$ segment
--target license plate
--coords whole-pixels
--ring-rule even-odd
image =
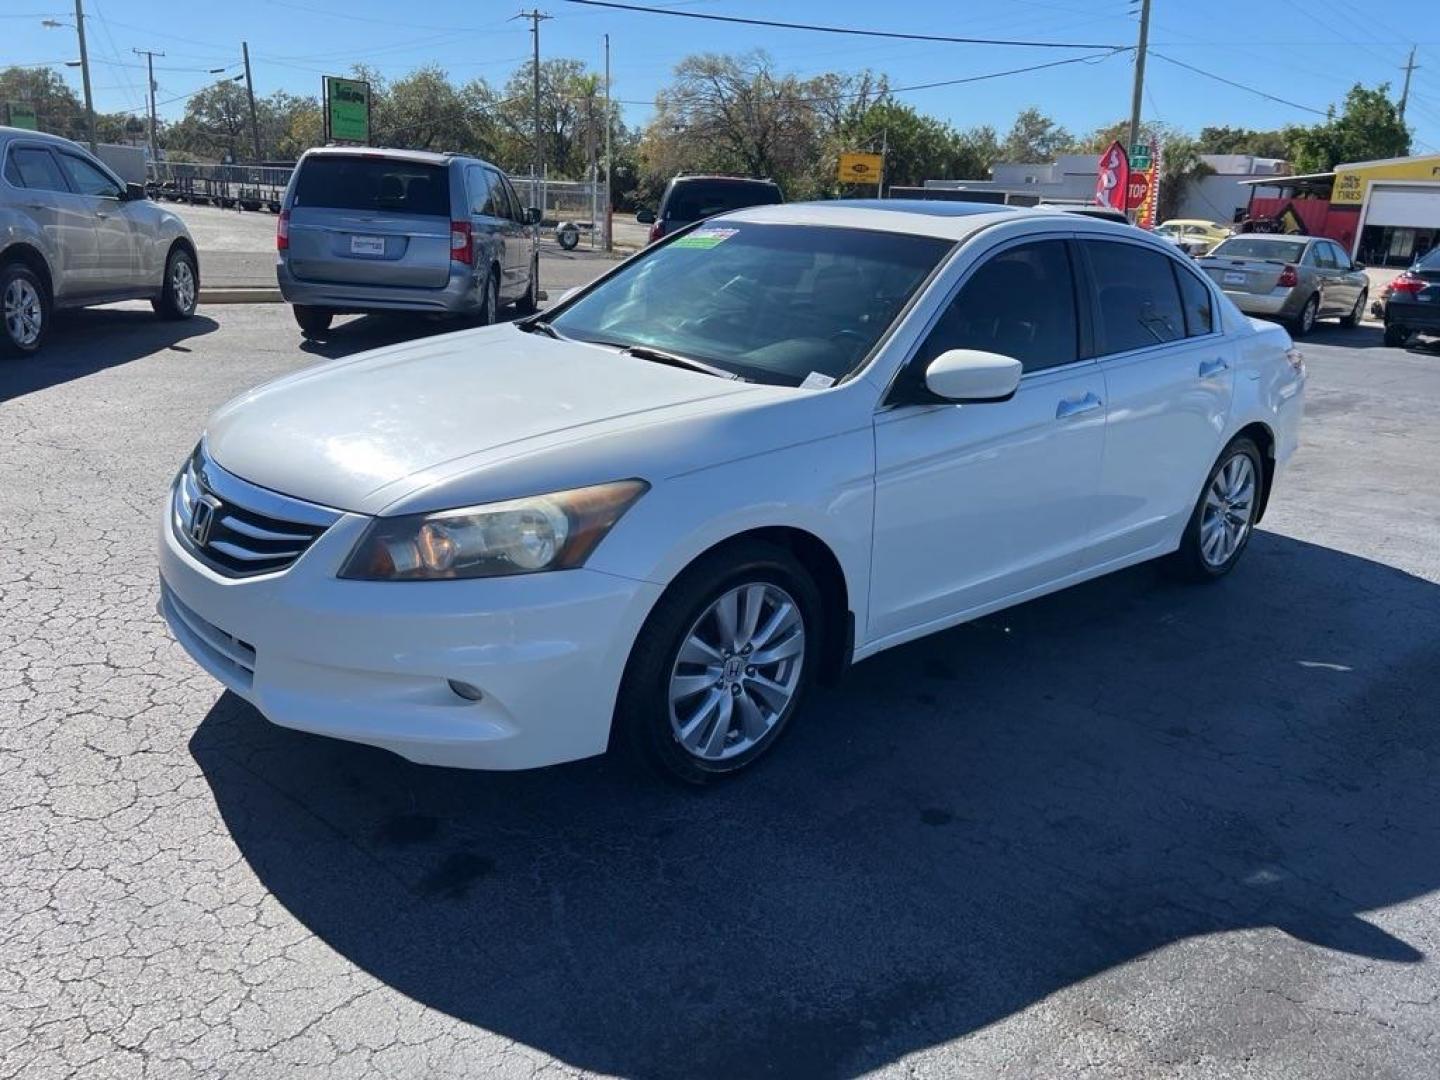
[[[385,242],[382,237],[352,236],[350,242],[350,250],[352,254],[365,255],[385,255]]]
[[[1235,284],[1242,285],[1246,283],[1248,279],[1244,272],[1232,272],[1223,273],[1223,284]]]

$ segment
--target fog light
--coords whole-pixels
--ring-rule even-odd
[[[469,701],[477,702],[483,700],[483,693],[478,687],[463,681],[450,679],[447,680],[449,688],[458,696]]]

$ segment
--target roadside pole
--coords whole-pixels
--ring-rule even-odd
[[[540,98],[540,72],[539,27],[541,21],[548,20],[553,16],[533,10],[519,12],[513,19],[527,19],[531,21],[533,53],[533,135],[534,143],[532,159],[531,204],[540,208],[544,212],[542,188],[544,164]]]
[[[604,229],[603,246],[605,252],[611,252],[613,248],[612,193],[612,161],[611,132],[612,126],[610,88],[610,40],[608,33],[604,35],[605,81],[605,169]]]
[[[146,56],[147,62],[149,117],[149,143],[151,167],[155,170],[157,181],[159,177],[157,142],[156,85],[153,73],[153,58],[157,56],[164,57],[166,53],[132,48],[132,53]]]
[[[82,0],[75,0],[75,10],[83,88],[87,121],[88,147],[92,154],[96,153],[96,128],[84,24],[84,16]]]
[[[1132,152],[1139,139],[1140,132],[1145,66],[1146,59],[1151,0],[1141,0],[1138,43],[1135,58],[1135,71],[1132,95],[1132,105],[1128,131],[1128,138],[1125,149],[1127,154]],[[1134,214],[1127,209],[1127,214],[1133,222]],[[1126,200],[1122,196],[1122,207]]]
[[[245,81],[247,90],[254,160],[258,164],[262,159],[262,154],[258,123],[257,109],[254,92],[248,48],[248,42],[242,41],[242,51]]]

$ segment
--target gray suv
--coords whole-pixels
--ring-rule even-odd
[[[524,208],[501,170],[479,159],[452,154],[385,149],[323,148],[307,151],[298,162],[284,198],[277,234],[279,286],[305,336],[323,335],[335,314],[383,311],[409,311],[461,316],[483,323],[495,322],[502,304],[515,303],[521,312],[535,311],[539,297],[537,232],[538,210]]]
[[[70,140],[16,128],[0,127],[0,332],[0,352],[31,354],[41,349],[55,310],[129,299],[148,299],[162,317],[182,319],[194,314],[199,289],[199,268],[194,244],[182,220],[147,198],[141,185],[127,185],[102,163]]]

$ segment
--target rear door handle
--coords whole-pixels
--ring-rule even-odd
[[[1199,365],[1198,374],[1201,379],[1208,378],[1221,373],[1229,369],[1228,361],[1222,358],[1211,361],[1202,361]]]
[[[106,219],[110,216],[106,212],[97,210],[95,213],[95,217],[99,219]]]
[[[1082,398],[1064,399],[1057,404],[1056,419],[1063,419],[1090,412],[1103,407],[1103,400],[1092,392],[1087,392]]]

